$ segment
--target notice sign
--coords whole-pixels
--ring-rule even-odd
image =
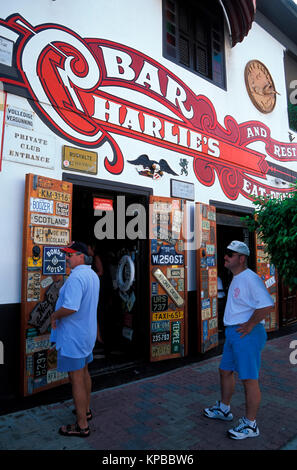
[[[97,174],[97,166],[98,156],[97,152],[64,146],[63,154],[62,159],[62,169],[71,170],[91,174]]]
[[[0,37],[0,63],[7,66],[12,66],[13,46],[13,41],[10,40],[3,37]]]
[[[33,130],[33,122],[35,113],[32,111],[26,110],[8,105],[7,104],[6,113],[6,124],[10,124],[16,126],[28,129]]]
[[[54,247],[43,247],[43,275],[63,274],[62,275],[66,274],[66,260],[65,253],[58,248]]]
[[[100,198],[94,197],[93,200],[93,208],[94,210],[109,211],[113,211],[113,200]]]
[[[4,160],[51,169],[54,169],[55,147],[55,139],[51,136],[50,136],[28,131],[27,129],[18,129],[14,126],[6,125],[4,134],[3,157]]]

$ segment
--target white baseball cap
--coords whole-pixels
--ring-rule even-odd
[[[227,249],[229,249],[235,252],[248,256],[250,255],[250,251],[247,245],[243,242],[237,240],[233,240],[227,247]]]

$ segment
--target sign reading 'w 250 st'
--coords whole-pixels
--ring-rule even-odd
[[[271,138],[269,128],[261,122],[251,121],[239,124],[230,115],[225,118],[224,127],[219,124],[214,107],[208,98],[194,93],[189,87],[162,65],[140,52],[118,43],[96,38],[83,38],[64,26],[56,24],[33,25],[16,13],[5,20],[0,20],[0,24],[20,34],[15,46],[13,61],[18,73],[18,79],[9,74],[1,74],[0,79],[5,83],[25,88],[32,99],[31,105],[47,125],[56,133],[71,142],[84,147],[98,147],[108,140],[113,150],[113,159],[104,161],[105,169],[114,174],[120,174],[125,166],[121,149],[110,133],[128,136],[193,157],[193,166],[196,177],[203,185],[213,186],[216,173],[222,188],[229,199],[236,199],[240,193],[249,199],[259,195],[281,194],[288,191],[267,185],[267,174],[276,168],[266,160],[266,155],[246,147],[254,141],[264,141],[266,153],[271,157],[282,162],[297,161],[297,145],[290,143],[279,143]],[[126,93],[129,100],[110,94],[111,86],[133,91],[134,95]],[[133,101],[136,92],[147,100]],[[148,104],[153,100],[158,105],[151,109]]]

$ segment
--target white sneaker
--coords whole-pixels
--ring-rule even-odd
[[[220,401],[217,401],[215,405],[211,407],[203,409],[204,416],[214,419],[220,419],[226,421],[230,421],[234,418],[230,410],[227,412],[223,412],[223,411],[220,406]]]
[[[253,427],[249,425],[246,421],[244,417],[243,417],[239,419],[239,425],[229,430],[228,431],[227,433],[230,438],[238,440],[247,438],[252,437],[256,437],[260,434],[258,426],[256,425]]]

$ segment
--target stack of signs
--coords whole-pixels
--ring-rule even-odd
[[[198,352],[204,352],[218,345],[218,319],[217,296],[217,265],[216,242],[216,211],[215,207],[200,203],[196,203],[196,235],[198,240],[200,240],[200,245],[197,251],[197,296],[198,302],[197,306],[198,318]]]
[[[50,346],[50,317],[54,310],[57,299],[66,274],[66,262],[65,255],[60,248],[68,244],[71,239],[72,184],[32,174],[27,174],[26,179],[23,242],[22,324],[21,325],[23,341],[21,364],[25,364],[22,373],[23,394],[26,396],[64,382],[67,374],[57,373],[56,350]]]
[[[266,316],[265,321],[265,330],[270,331],[277,330],[279,321],[278,320],[278,284],[277,273],[274,265],[270,263],[269,257],[265,249],[265,245],[261,239],[260,235],[257,232],[256,237],[256,264],[257,274],[260,276],[274,301],[274,308],[272,312]]]
[[[150,307],[151,317],[151,360],[156,361],[174,357],[184,356],[185,351],[186,294],[185,287],[185,259],[184,242],[182,236],[183,210],[183,201],[179,199],[173,199],[157,197],[152,197],[151,201],[150,252],[151,269],[150,274],[150,285],[151,303]]]

